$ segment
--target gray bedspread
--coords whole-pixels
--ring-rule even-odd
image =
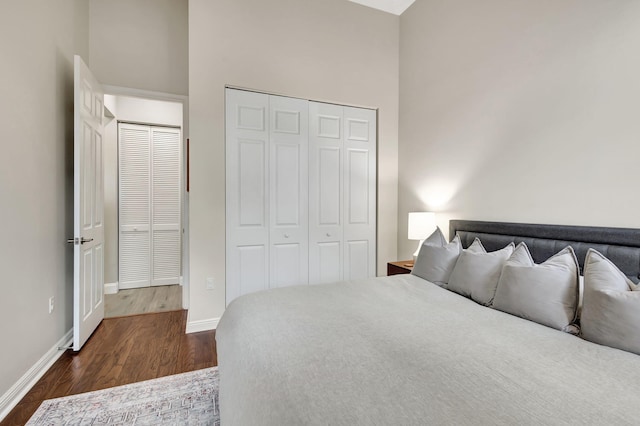
[[[220,321],[216,334],[220,377],[220,404],[222,425],[444,425],[640,424],[640,356],[586,342],[580,338],[479,305],[472,301],[411,275],[397,275],[392,277],[272,290],[243,296],[231,303]]]

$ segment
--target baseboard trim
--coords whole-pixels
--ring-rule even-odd
[[[44,356],[33,365],[0,399],[0,421],[2,421],[27,393],[58,359],[66,350],[58,348],[72,345],[73,329],[71,329],[50,349],[46,352]]]
[[[192,321],[187,321],[186,330],[186,334],[206,331],[215,330],[219,322],[220,318],[215,318],[211,319]]]
[[[111,283],[105,283],[104,286],[104,294],[117,294],[119,289],[119,285],[118,282],[115,282]]]

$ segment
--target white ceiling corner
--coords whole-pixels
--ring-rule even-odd
[[[415,0],[349,0],[349,1],[380,10],[397,15],[401,15],[407,8],[413,4]]]

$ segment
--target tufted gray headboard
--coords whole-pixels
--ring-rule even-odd
[[[502,248],[511,242],[518,243],[523,242],[527,245],[536,263],[541,263],[568,245],[572,246],[575,251],[582,270],[586,253],[589,248],[593,248],[603,254],[614,263],[633,281],[637,283],[640,281],[640,229],[530,224],[457,220],[451,220],[449,224],[450,239],[459,234],[464,248],[468,247],[477,236],[481,240],[487,251],[492,251]]]

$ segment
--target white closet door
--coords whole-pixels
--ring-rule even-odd
[[[227,304],[240,295],[269,288],[310,283],[314,284],[375,276],[376,222],[376,111],[230,89],[226,90],[226,244]]]
[[[343,195],[343,144],[342,139],[343,127],[342,123],[343,107],[335,105],[313,102],[309,102],[309,113],[310,119],[309,136],[309,282],[313,284],[340,281],[343,277],[343,215],[342,211]]]
[[[227,89],[226,96],[226,239],[226,300],[227,304],[241,295],[269,288],[269,182],[269,145],[268,112],[269,96],[263,94]]]
[[[344,107],[343,133],[344,137],[344,207],[343,211],[344,235],[344,280],[351,280],[376,276],[376,151],[376,111],[367,109]]]
[[[277,96],[269,96],[270,129],[269,133],[270,159],[269,169],[270,203],[270,231],[269,235],[270,281],[270,288],[308,283],[308,101]]]
[[[151,266],[152,274],[151,285],[170,285],[179,283],[180,275],[181,242],[181,216],[180,212],[181,182],[180,174],[181,154],[181,141],[180,130],[176,128],[151,127],[151,192],[152,198],[151,209],[152,229],[151,250]]]
[[[150,226],[150,184],[151,180],[150,167],[150,147],[151,141],[149,127],[131,124],[119,123],[119,130],[119,242],[119,289],[126,289],[150,286],[151,257]]]

